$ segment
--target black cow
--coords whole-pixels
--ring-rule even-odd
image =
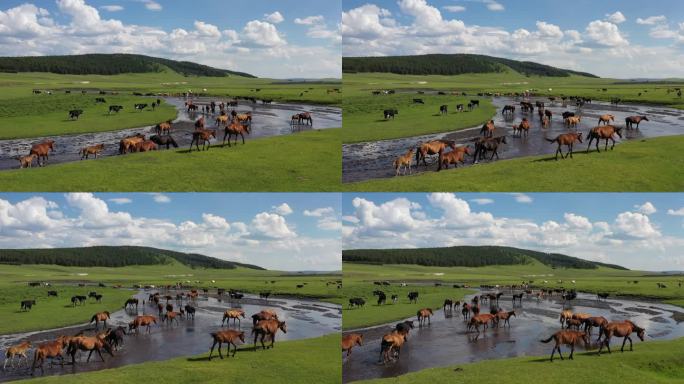
[[[83,110],[79,110],[81,109],[77,110],[70,110],[69,113],[69,118],[72,119],[78,119],[80,115],[84,114],[83,113]]]
[[[141,104],[136,103],[134,106],[134,109],[142,111],[146,108],[147,108],[148,104],[144,103],[139,103]]]
[[[470,103],[473,107],[475,106],[479,107],[479,100],[471,100]]]
[[[58,295],[57,291],[52,290],[47,292],[49,298],[51,296],[57,297]]]
[[[417,298],[418,300],[419,293],[415,291],[408,293],[408,298],[410,303],[413,302],[417,303]]]
[[[423,99],[413,99],[413,103],[416,104],[424,104],[424,103]]]
[[[394,116],[398,114],[398,110],[394,109],[387,109],[383,111],[384,118],[387,120],[390,116],[393,119],[396,117]]]
[[[95,99],[96,103],[106,103],[106,100],[103,98],[99,97]]]
[[[365,300],[361,298],[350,298],[349,301],[349,308],[355,307],[363,307],[365,304]]]
[[[457,112],[463,112],[464,110],[464,104],[459,104],[455,106],[457,107],[456,108]]]
[[[123,106],[119,105],[110,105],[109,108],[109,113],[110,115],[113,110],[116,114],[117,113],[122,109],[124,108]]]
[[[386,295],[383,291],[377,290],[373,292],[373,295],[378,296],[378,300],[377,305],[381,305],[386,303]]]
[[[27,311],[31,310],[32,306],[37,304],[35,300],[23,300],[21,303],[21,310],[26,311]]]
[[[82,296],[78,295],[76,296],[72,296],[71,299],[72,306],[81,305],[86,303],[87,298],[86,296]]]
[[[446,105],[441,105],[440,108],[440,114],[448,114],[447,108],[449,107]]]

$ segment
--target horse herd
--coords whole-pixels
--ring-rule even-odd
[[[134,297],[126,300],[123,307],[126,312],[132,311],[136,316],[126,325],[118,325],[114,328],[107,326],[107,320],[112,319],[109,311],[96,312],[91,318],[89,324],[95,323],[92,335],[86,335],[85,329],[72,336],[61,335],[53,340],[43,342],[34,346],[28,339],[6,349],[3,370],[9,365],[12,369],[21,367],[22,361],[30,371],[32,376],[38,367],[44,374],[44,363],[49,359],[51,367],[56,360],[64,367],[65,354],[71,357],[71,364],[76,365],[76,356],[79,351],[88,352],[87,363],[95,352],[104,363],[103,351],[113,357],[115,351],[119,351],[124,343],[125,336],[138,335],[140,329],[144,327],[147,333],[151,333],[152,326],[165,324],[169,327],[180,324],[178,319],[194,321],[199,293],[195,288],[187,292],[179,292],[174,296],[167,294],[162,296],[158,291],[149,295],[146,305],[158,309],[158,316],[145,314],[145,301]],[[210,361],[217,345],[219,357],[223,360],[222,346],[226,343],[227,357],[231,356],[231,346],[233,346],[232,357],[236,354],[238,341],[245,344],[245,331],[241,331],[240,318],[246,318],[244,309],[231,307],[224,312],[221,325],[229,328],[210,333],[212,344],[209,356]],[[251,316],[254,351],[258,349],[258,342],[263,349],[274,348],[276,334],[280,331],[287,333],[286,321],[281,321],[277,312],[271,309],[263,309]],[[231,299],[245,296],[236,291],[230,290]],[[29,350],[35,346],[33,361],[29,367]],[[35,304],[35,300],[22,301],[22,309],[27,303],[29,308]],[[143,314],[138,316],[138,305],[143,305]],[[237,329],[230,329],[230,320],[237,324]],[[102,296],[97,297],[97,293],[91,292],[90,296],[100,300]],[[216,293],[220,296],[225,293],[225,289],[219,289]],[[72,302],[80,301],[81,296],[73,296]],[[271,293],[261,293],[260,298],[267,298]],[[101,331],[99,323],[104,324]],[[174,307],[173,299],[178,307]],[[183,300],[187,303],[184,307]]]
[[[459,145],[453,140],[439,139],[421,143],[416,147],[412,147],[403,155],[396,157],[392,164],[395,171],[395,176],[410,174],[414,152],[416,167],[422,162],[427,167],[426,156],[438,155],[438,171],[449,168],[452,163],[455,167],[465,163],[465,156],[472,156],[475,163],[488,157],[490,161],[499,158],[499,149],[503,144],[507,144],[507,135],[494,137],[494,133],[497,128],[492,119],[483,124],[479,132],[482,137],[476,138],[473,142],[474,149],[471,149],[469,144]],[[639,124],[644,121],[649,121],[648,117],[642,115],[625,117],[625,128],[609,124],[615,121],[615,116],[610,113],[599,116],[597,127],[591,128],[585,137],[581,132],[574,131],[560,134],[553,139],[545,138],[547,142],[558,144],[554,159],[558,160],[558,154],[563,159],[568,157],[572,158],[575,143],[583,143],[583,138],[588,140],[587,154],[595,141],[596,151],[600,153],[599,142],[605,141],[604,150],[608,150],[608,143],[611,142],[611,151],[615,145],[615,136],[623,138],[623,129],[639,129]],[[548,128],[552,122],[553,112],[545,107],[543,102],[538,101],[534,104],[527,101],[520,101],[521,113],[532,115],[536,106],[542,129]],[[512,137],[528,138],[531,128],[530,117],[522,117],[521,122],[512,125]],[[582,119],[582,115],[577,115],[573,112],[566,111],[562,113],[562,118],[566,128],[575,129]],[[514,119],[516,109],[516,105],[505,105],[502,109],[502,113],[505,119]],[[385,118],[398,114],[398,110],[384,110]],[[440,114],[446,113],[447,105],[441,105]],[[562,150],[562,146],[566,146],[566,154]],[[451,148],[451,152],[445,152],[446,148]]]
[[[611,322],[602,316],[596,316],[586,313],[576,313],[563,309],[560,315],[561,329],[545,339],[539,341],[543,343],[555,342],[550,359],[552,362],[556,352],[563,359],[560,348],[562,344],[570,347],[570,359],[572,359],[576,345],[583,342],[587,351],[590,347],[590,337],[594,328],[598,328],[598,337],[595,342],[600,343],[598,355],[600,355],[604,347],[611,353],[610,342],[613,337],[623,338],[621,349],[624,353],[625,342],[630,341],[630,351],[633,350],[631,334],[635,333],[644,342],[645,329],[628,320]],[[504,293],[499,291],[485,293],[475,296],[469,301],[461,301],[450,298],[444,300],[442,308],[446,318],[453,317],[453,310],[459,310],[466,327],[466,333],[476,332],[475,340],[484,332],[490,327],[511,327],[510,320],[517,315],[515,310],[504,310],[499,306],[499,302]],[[413,320],[407,320],[397,324],[392,331],[385,334],[381,337],[379,362],[385,364],[398,360],[402,347],[407,343],[410,330],[416,328]],[[574,290],[568,291],[561,289],[542,289],[535,291],[527,288],[512,294],[511,298],[514,308],[518,300],[521,306],[523,297],[536,297],[538,301],[547,296],[559,295],[563,300],[563,308],[566,302],[574,299],[578,296]],[[350,333],[342,337],[342,351],[346,353],[347,360],[351,356],[352,348],[363,345],[363,333]],[[430,308],[419,308],[416,313],[419,328],[430,326],[434,310]],[[365,306],[365,300],[359,297],[349,299],[349,308]],[[377,290],[372,293],[378,297],[378,305],[385,304],[386,294]],[[410,292],[408,296],[410,303],[417,303],[418,292]],[[481,313],[481,307],[484,303],[489,305],[489,313]],[[597,300],[606,299],[609,293],[597,293]],[[397,295],[392,295],[392,299],[395,304]]]

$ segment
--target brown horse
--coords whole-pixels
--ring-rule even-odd
[[[46,141],[36,144],[32,146],[29,154],[37,156],[37,162],[39,166],[43,166],[47,163],[48,157],[50,151],[54,150],[54,140],[46,140]],[[43,160],[41,163],[41,158]]]
[[[157,151],[158,147],[156,143],[150,140],[145,140],[141,142],[136,146],[138,151],[139,152]]]
[[[155,131],[157,135],[161,135],[165,133],[170,136],[171,127],[171,123],[170,121],[166,121],[155,126]]]
[[[578,319],[574,319],[570,318],[565,321],[565,327],[566,329],[570,329],[575,328],[573,329],[579,330],[580,327],[583,323],[583,321]]]
[[[574,313],[571,318],[574,319],[579,320],[582,322],[583,322],[593,316],[587,313]]]
[[[104,328],[107,328],[107,324],[106,321],[111,318],[110,317],[110,313],[107,311],[102,311],[104,312],[99,312],[93,315],[90,321],[90,323],[95,322],[96,324],[96,329],[98,328],[99,322],[103,321],[104,325]]]
[[[530,129],[530,125],[529,121],[525,118],[523,118],[520,124],[516,125],[513,125],[513,136],[516,136],[516,131],[520,137],[524,137],[523,136],[527,137]]]
[[[421,144],[418,148],[416,154],[416,165],[418,165],[422,159],[424,165],[427,166],[426,160],[426,156],[429,155],[441,154],[449,146],[452,150],[456,148],[455,142],[450,140],[434,140],[429,142]]]
[[[480,333],[480,325],[482,325],[485,332],[489,323],[494,323],[495,319],[495,315],[489,314],[479,314],[473,316],[470,320],[467,327],[467,331],[469,332],[471,328],[475,328],[479,336]]]
[[[271,345],[268,347],[273,349],[275,341],[275,337],[278,330],[282,330],[283,333],[287,333],[287,329],[285,321],[280,321],[276,319],[270,319],[268,320],[261,320],[253,327],[252,332],[254,336],[254,349],[256,352],[257,346],[257,339],[260,335],[260,341],[263,349],[267,349],[264,343],[264,339],[268,336],[271,340]]]
[[[471,155],[469,148],[466,146],[458,147],[450,152],[441,155],[440,160],[440,166],[438,169],[439,172],[442,168],[448,169],[450,164],[454,164],[455,168],[457,168],[459,162],[462,163],[464,162],[464,155]]]
[[[497,329],[499,326],[499,324],[502,319],[504,322],[504,327],[505,327],[507,323],[510,328],[510,319],[511,317],[515,317],[516,315],[515,311],[507,311],[509,312],[504,311],[500,311],[496,313],[497,323]]]
[[[103,349],[113,357],[113,351],[109,343],[98,337],[78,336],[70,339],[67,352],[72,356],[72,365],[75,365],[75,356],[77,351],[89,351],[88,357],[86,362],[89,362],[93,352],[97,352],[103,363],[104,359],[101,352]]]
[[[20,163],[20,168],[31,168],[32,166],[33,160],[37,158],[37,155],[33,154],[29,154],[29,155],[22,156],[18,158],[18,159]]]
[[[348,357],[352,354],[352,349],[355,345],[362,346],[363,338],[363,334],[354,333],[343,336],[341,344],[343,353],[345,351],[347,352],[346,356]]]
[[[60,336],[55,340],[42,343],[37,346],[34,355],[34,359],[31,372],[33,373],[38,365],[40,366],[42,374],[44,372],[43,365],[46,358],[53,360],[58,357],[62,366],[63,366],[64,362],[62,351],[69,343],[69,338],[65,336]]]
[[[308,125],[313,125],[311,114],[308,112],[303,112],[298,115],[298,123],[300,124],[305,123]]]
[[[216,130],[196,129],[192,134],[192,140],[190,146],[189,152],[192,152],[192,147],[194,143],[198,151],[200,150],[199,146],[199,142],[203,143],[202,150],[205,150],[205,144],[207,151],[210,147],[210,141],[211,137],[216,138]]]
[[[17,356],[19,359],[19,367],[21,364],[22,357],[28,367],[28,362],[27,351],[31,348],[31,343],[28,341],[24,341],[19,344],[8,347],[5,353],[5,361],[3,367],[4,371],[9,361],[11,368],[14,368],[14,361]]]
[[[222,322],[222,327],[226,319],[229,325],[231,318],[235,324],[236,320],[238,323],[239,328],[240,326],[240,317],[245,318],[245,314],[244,310],[240,309],[231,309],[226,311],[225,310]]]
[[[432,309],[428,308],[424,308],[417,311],[417,316],[419,324],[419,326],[423,326],[425,319],[427,319],[428,323],[429,326],[430,324],[430,319],[433,314],[433,313]]]
[[[560,320],[561,326],[563,326],[566,320],[571,319],[573,314],[572,311],[568,310],[563,310],[560,315]]]
[[[229,120],[229,116],[227,115],[221,115],[217,117],[215,121],[216,122],[216,126],[227,125],[227,124]]]
[[[584,325],[584,329],[590,336],[591,334],[592,327],[599,327],[599,329],[604,327],[604,326],[608,324],[608,320],[604,317],[600,316],[596,317],[591,317],[583,321]],[[599,337],[601,336],[601,332],[599,330]]]
[[[611,114],[604,114],[599,117],[598,125],[602,125],[600,124],[603,123],[606,125],[610,124],[608,123],[614,121],[615,116]]]
[[[550,119],[548,117],[544,117],[542,120],[542,128],[547,128],[549,127]]]
[[[625,119],[626,127],[627,129],[631,129],[633,128],[633,124],[636,124],[636,129],[638,129],[641,121],[649,121],[649,119],[645,116],[630,116]]]
[[[570,116],[565,119],[565,124],[567,127],[571,127],[576,128],[576,127],[581,121],[581,116]]]
[[[575,141],[579,141],[579,143],[582,143],[582,132],[576,132],[563,134],[558,135],[555,139],[551,140],[552,139],[545,138],[548,142],[553,143],[557,143],[558,145],[555,155],[556,160],[558,160],[558,154],[560,154],[562,159],[567,158],[569,155],[572,159],[573,148]],[[566,144],[568,151],[564,157],[562,153],[561,146]]]
[[[609,353],[612,353],[610,349],[610,340],[613,335],[620,337],[624,337],[622,345],[621,352],[624,352],[624,347],[627,340],[630,342],[630,351],[633,351],[632,340],[630,336],[633,331],[644,342],[645,330],[644,328],[639,327],[629,320],[626,320],[622,322],[611,322],[602,327],[600,333],[599,338],[600,340],[601,335],[605,336],[604,340],[601,344],[598,352],[599,356],[604,345],[607,347]]]
[[[571,348],[570,358],[572,361],[576,342],[577,343],[580,341],[584,341],[585,345],[589,345],[589,336],[585,331],[562,330],[555,333],[546,340],[539,340],[543,343],[549,343],[552,339],[555,340],[555,345],[551,355],[550,359],[552,362],[556,349],[562,360],[564,359],[561,353],[560,345],[570,345]]]
[[[97,154],[104,150],[104,144],[96,144],[98,145],[89,146],[82,148],[80,152],[81,154],[81,160],[86,159],[88,159],[91,154],[95,156],[95,159],[97,159]]]
[[[201,130],[205,128],[205,121],[204,116],[202,116],[196,121],[194,125],[196,130]]]
[[[244,135],[249,133],[249,129],[248,125],[243,124],[236,119],[234,119],[230,124],[225,127],[223,142],[224,146],[226,141],[226,136],[228,139],[228,146],[231,147],[230,140],[232,135],[235,135],[235,144],[237,144],[238,135],[242,137],[243,146],[245,143],[245,139]]]
[[[234,357],[237,350],[237,346],[236,341],[239,339],[243,344],[245,341],[245,334],[243,331],[229,330],[225,330],[223,331],[218,331],[210,334],[213,339],[213,343],[210,351],[209,360],[211,360],[214,348],[218,343],[218,352],[221,359],[223,359],[223,356],[221,352],[221,348],[223,343],[227,343],[227,348],[226,357],[230,356],[230,349],[232,344],[234,348],[232,355]]]
[[[485,137],[493,137],[493,134],[496,128],[493,120],[490,120],[481,127],[480,134],[481,134]]]
[[[139,328],[142,326],[146,326],[147,333],[150,333],[150,328],[152,324],[157,324],[157,317],[149,315],[138,315],[134,320],[129,323],[129,331],[135,329],[137,335],[139,332]]]
[[[380,361],[386,363],[392,360],[398,359],[401,348],[406,341],[406,337],[402,334],[397,331],[392,332],[384,335],[381,342]],[[390,355],[394,350],[394,356],[391,357]]]
[[[246,124],[251,125],[252,120],[252,116],[250,112],[246,113],[238,114],[235,116],[235,120],[236,118],[238,122]],[[301,123],[301,119],[300,117],[300,121]]]
[[[133,152],[136,151],[139,144],[140,143],[145,140],[145,136],[142,134],[135,134],[137,135],[129,136],[124,138],[120,141],[119,150],[119,154],[125,154],[129,152]]]
[[[178,326],[179,322],[178,318],[180,314],[179,312],[171,311],[167,311],[164,315],[163,319],[161,320],[168,322],[168,325],[172,325],[172,324],[174,320],[175,320]]]
[[[596,140],[596,148],[597,152],[600,152],[599,146],[599,142],[601,139],[605,139],[605,146],[604,150],[607,151],[608,141],[609,140],[613,141],[612,142],[611,150],[614,150],[615,140],[612,135],[616,134],[622,139],[621,129],[623,128],[610,125],[606,125],[597,127],[591,129],[587,136],[589,138],[588,142],[589,142],[586,153],[588,153],[591,146],[593,140]]]
[[[394,160],[393,165],[396,171],[395,176],[399,176],[402,166],[404,169],[404,174],[405,176],[408,169],[408,174],[412,173],[411,172],[411,159],[415,150],[412,148],[407,151],[405,155],[399,157]]]

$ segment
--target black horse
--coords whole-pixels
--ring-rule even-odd
[[[122,344],[123,346],[124,339],[124,335],[126,335],[126,331],[124,327],[120,326],[115,329],[110,331],[104,339],[117,351]]]
[[[499,158],[498,153],[498,148],[503,144],[507,144],[506,136],[500,136],[498,137],[488,137],[479,139],[475,144],[475,151],[473,163],[485,158],[487,152],[491,151],[492,153],[491,159],[492,161],[495,155],[498,161]]]
[[[161,146],[165,145],[168,150],[172,145],[174,148],[178,148],[178,145],[176,141],[170,136],[166,135],[162,136],[158,135],[154,135],[150,137],[151,142],[152,141],[161,147]]]

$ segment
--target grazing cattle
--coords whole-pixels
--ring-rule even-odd
[[[131,299],[127,299],[124,305],[124,309],[132,308],[135,307],[136,312],[138,308],[139,300],[136,298],[129,298]]]
[[[202,150],[209,150],[210,146],[210,141],[211,137],[216,138],[216,130],[197,129],[192,134],[192,140],[190,145],[189,152],[192,152],[192,147],[194,143],[198,151],[200,150],[199,143],[202,142]]]
[[[569,127],[576,128],[576,127],[581,121],[581,116],[572,116],[564,119],[566,127]]]
[[[413,101],[414,104],[424,104],[424,103],[423,99],[418,99],[414,98]]]
[[[457,104],[456,107],[457,112],[463,112],[464,110],[464,104]]]
[[[352,349],[355,345],[362,346],[363,338],[363,334],[354,333],[343,335],[341,343],[342,348],[342,352],[347,352],[345,357],[349,358],[352,352]]]
[[[373,291],[373,295],[378,297],[377,305],[381,305],[386,303],[386,295],[383,291],[377,290],[375,291]]]
[[[41,373],[44,373],[43,366],[45,359],[49,358],[54,361],[55,358],[59,358],[62,366],[64,365],[62,351],[68,344],[69,338],[65,336],[59,336],[56,340],[42,343],[37,346],[34,353],[34,358],[31,371],[32,375],[39,365],[41,369]]]
[[[443,115],[448,114],[448,106],[446,105],[441,105],[440,108],[440,115]]]
[[[89,157],[89,155],[94,155],[96,160],[97,159],[97,155],[104,150],[104,144],[96,144],[98,145],[89,146],[82,148],[80,152],[81,154],[81,160],[90,158]]]
[[[561,353],[560,346],[564,344],[565,345],[570,345],[571,348],[570,359],[573,359],[574,350],[577,343],[584,340],[585,345],[589,346],[589,336],[585,331],[562,330],[555,333],[547,339],[543,340],[539,340],[543,343],[548,343],[552,340],[556,341],[549,361],[553,361],[554,355],[557,349],[557,351],[562,360],[564,359]]]
[[[277,331],[280,330],[284,333],[288,333],[287,332],[286,322],[277,320],[277,318],[272,318],[274,319],[261,320],[253,327],[252,332],[254,336],[254,350],[257,351],[257,340],[260,335],[260,341],[263,349],[267,349],[264,343],[264,339],[267,337],[271,339],[271,344],[268,348],[273,348]]]
[[[520,137],[524,137],[523,136],[527,137],[530,129],[530,124],[527,118],[523,118],[520,124],[516,125],[513,125],[513,136],[515,136],[517,132]]]
[[[624,322],[611,322],[606,324],[600,328],[599,340],[604,335],[604,340],[601,344],[598,353],[600,355],[604,344],[607,348],[609,353],[612,353],[610,349],[610,341],[613,335],[624,338],[622,343],[621,352],[624,352],[624,347],[627,340],[630,342],[630,351],[633,351],[632,339],[630,338],[631,333],[636,333],[640,340],[644,341],[645,332],[644,328],[639,327],[629,320],[625,320]]]
[[[137,103],[134,105],[134,109],[136,110],[143,111],[146,107],[147,109],[148,104],[144,103]]]
[[[87,298],[86,296],[76,295],[77,296],[72,296],[71,299],[72,306],[81,305],[86,304]]]
[[[99,97],[95,99],[95,102],[98,103],[106,103],[106,100],[103,98]]]
[[[21,156],[17,158],[20,163],[20,169],[27,168],[31,168],[33,163],[33,160],[37,158],[37,155],[33,154],[28,154],[30,155]]]
[[[482,127],[479,133],[485,137],[492,137],[494,132],[496,128],[493,120],[490,120],[482,126]]]
[[[468,103],[474,107],[475,106],[479,107],[479,100],[470,100],[470,103]]]
[[[572,158],[573,148],[575,141],[579,141],[579,143],[582,143],[582,132],[576,132],[574,133],[568,133],[559,135],[553,140],[546,138],[544,139],[551,143],[557,143],[558,145],[555,155],[556,160],[558,160],[558,155],[560,152],[561,159],[569,157]],[[568,148],[568,151],[564,157],[562,153],[561,146],[565,144]]]
[[[402,345],[406,342],[406,337],[398,332],[394,331],[384,335],[381,342],[380,361],[386,363],[392,360],[398,359]]]
[[[424,165],[427,166],[426,159],[427,155],[433,155],[437,154],[441,156],[441,155],[446,148],[449,147],[453,150],[457,149],[454,141],[448,140],[433,140],[426,143],[422,143],[418,148],[416,152],[416,165],[418,166],[422,159]]]
[[[433,313],[432,309],[428,308],[424,308],[417,311],[417,318],[419,323],[419,327],[422,327],[426,319],[427,319],[428,325],[430,325],[430,319],[433,314]]]
[[[506,136],[501,136],[499,137],[493,137],[495,138],[487,137],[478,139],[475,143],[475,150],[473,163],[485,158],[487,152],[491,151],[492,153],[490,160],[494,160],[493,159],[495,155],[498,161],[499,157],[498,152],[499,147],[503,144],[507,144]]]
[[[609,123],[614,121],[614,115],[610,114],[606,114],[599,116],[598,125],[602,125],[600,124],[603,123],[606,125],[610,124]]]
[[[32,306],[36,305],[36,301],[34,300],[23,300],[21,303],[21,310],[24,311],[30,311],[32,307]]]
[[[596,140],[596,149],[600,154],[599,143],[600,139],[605,139],[605,149],[607,152],[608,140],[612,141],[611,151],[614,149],[615,141],[613,135],[616,134],[622,139],[621,129],[623,128],[610,125],[605,125],[597,127],[591,129],[587,136],[588,140],[588,145],[586,153],[588,153],[592,143],[592,141]]]
[[[150,140],[159,146],[166,146],[166,149],[169,149],[171,145],[175,148],[178,148],[178,145],[176,141],[170,136],[164,136],[154,135],[150,137]]]
[[[37,163],[39,166],[43,166],[47,163],[49,152],[54,150],[54,140],[47,140],[40,143],[33,145],[31,149],[29,154],[37,156]]]
[[[234,357],[236,353],[237,349],[236,341],[239,340],[243,343],[245,342],[245,333],[241,331],[229,330],[224,331],[220,331],[214,332],[210,334],[213,339],[213,343],[210,351],[209,360],[211,360],[214,348],[218,343],[218,352],[221,359],[223,359],[223,356],[221,352],[222,344],[225,343],[227,344],[227,348],[226,357],[230,356],[230,348],[232,344],[234,348],[232,355]]]
[[[365,300],[361,298],[350,298],[349,301],[349,308],[358,307],[363,307],[365,304]]]
[[[116,114],[117,113],[121,110],[125,108],[124,107],[120,105],[110,105],[108,114],[112,114],[111,113],[113,110]]]
[[[417,303],[418,298],[419,296],[419,292],[413,291],[411,292],[409,292],[407,297],[408,297],[410,303]]]
[[[231,309],[225,311],[224,314],[222,321],[222,327],[226,321],[227,319],[228,326],[232,318],[234,325],[236,321],[238,323],[238,327],[240,327],[241,322],[239,317],[246,318],[244,310],[240,309]]]
[[[129,323],[129,332],[135,329],[137,335],[139,332],[139,328],[142,326],[146,326],[147,333],[150,333],[150,328],[152,324],[157,324],[157,317],[149,315],[138,315],[134,320]]]
[[[77,119],[83,114],[83,110],[77,109],[79,110],[70,110],[69,113],[69,118],[72,119]]]
[[[632,129],[634,124],[636,124],[636,129],[639,129],[639,125],[641,121],[649,121],[649,119],[645,116],[630,116],[625,119],[626,128],[628,129]]]
[[[395,176],[399,176],[401,169],[404,168],[404,175],[406,175],[406,172],[411,173],[411,159],[415,150],[412,148],[407,151],[406,154],[395,159],[393,163],[393,167],[395,168]]]
[[[464,162],[464,155],[471,155],[469,147],[465,146],[460,146],[450,152],[442,154],[439,159],[440,165],[437,171],[439,171],[443,168],[448,169],[450,164],[454,164],[455,168],[457,168],[459,162],[462,163]]]
[[[53,290],[51,290],[47,292],[48,297],[55,296],[53,297],[58,297],[58,292]]]
[[[99,323],[99,322],[103,322],[104,324],[104,328],[107,328],[107,320],[110,319],[110,313],[107,311],[102,311],[104,312],[99,312],[93,315],[89,323],[95,322],[96,324],[96,329],[98,329]]]
[[[28,360],[27,353],[31,346],[31,343],[28,341],[24,341],[19,344],[10,346],[7,349],[5,353],[5,361],[3,365],[3,370],[6,370],[7,365],[9,361],[11,369],[14,369],[14,364],[15,358],[18,358],[20,367],[22,358],[28,367]]]
[[[398,115],[398,110],[396,109],[387,109],[383,111],[383,115],[385,120],[389,119],[391,117],[393,120],[395,117],[395,115]]]

